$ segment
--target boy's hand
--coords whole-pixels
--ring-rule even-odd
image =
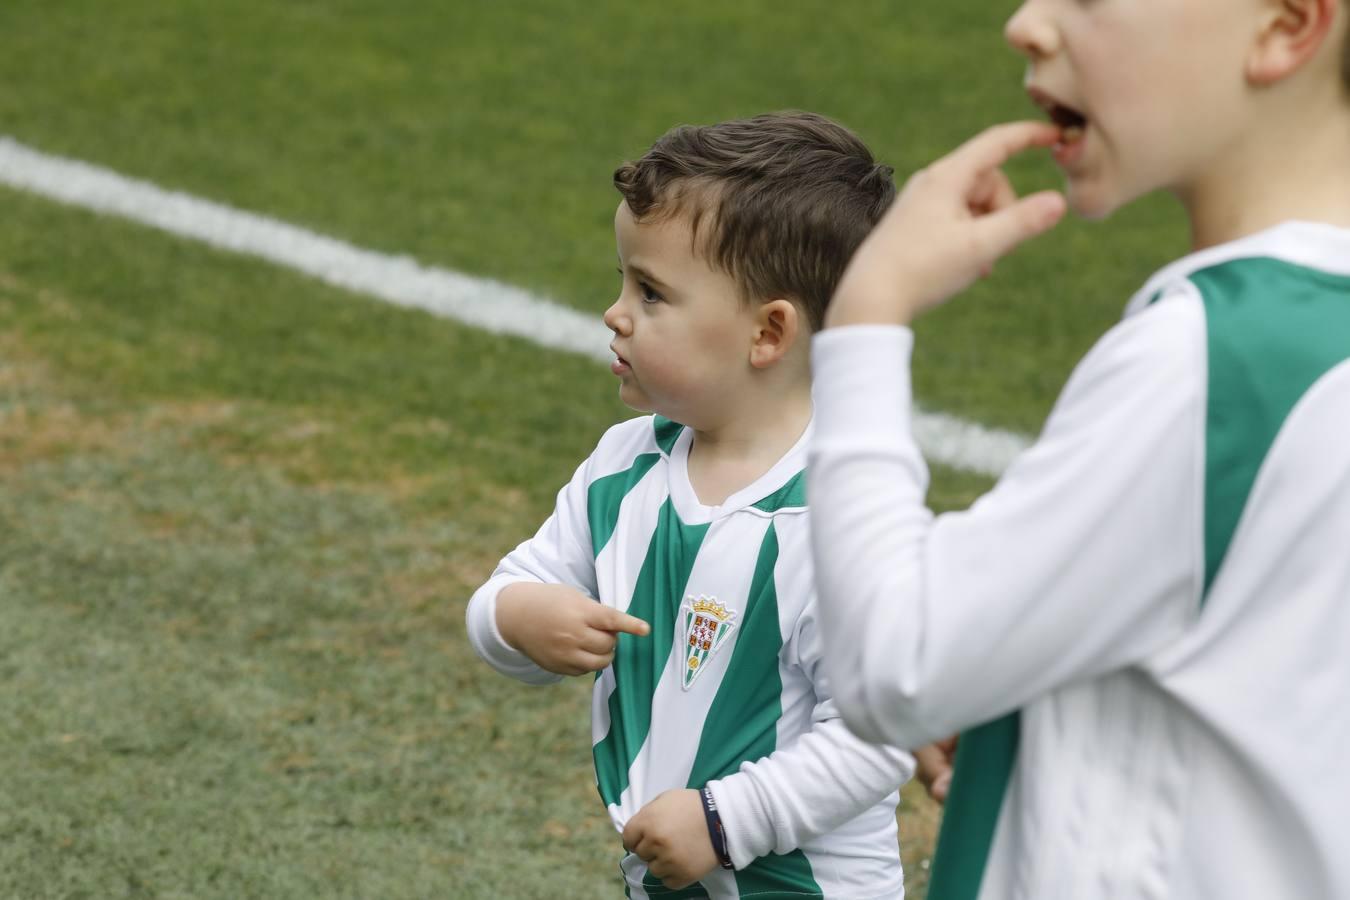
[[[909,179],[896,201],[855,254],[837,288],[827,314],[826,327],[850,324],[908,324],[917,314],[950,298],[992,271],[993,263],[1021,243],[1053,227],[1067,208],[1062,194],[1050,190],[1019,199],[1000,167],[1012,156],[1033,147],[1052,146],[1060,137],[1060,129],[1047,123],[1027,121],[992,127]]]
[[[578,675],[603,669],[611,663],[619,633],[646,636],[651,629],[645,621],[606,606],[570,587],[553,584],[515,583],[504,588],[497,597],[496,618],[498,630],[508,644],[548,671],[565,675]]]
[[[949,792],[958,737],[954,736],[914,750],[917,767],[917,776],[934,801],[944,805]]]
[[[665,791],[651,801],[629,820],[622,834],[623,846],[647,863],[649,871],[671,889],[680,889],[700,879],[718,866],[719,862],[710,838],[699,792],[691,788]]]

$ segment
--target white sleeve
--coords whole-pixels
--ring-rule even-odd
[[[1175,639],[1193,618],[1202,587],[1201,506],[1205,388],[1205,319],[1199,300],[1184,290],[1127,319],[1102,338],[1074,372],[1039,440],[1012,465],[994,489],[966,511],[935,517],[924,507],[927,469],[912,436],[909,361],[913,335],[907,328],[862,326],[826,331],[814,339],[816,425],[809,469],[813,539],[826,658],[843,717],[859,736],[913,748],[1000,716],[1061,685],[1136,663]]]
[[[535,534],[502,559],[491,577],[472,595],[466,614],[467,633],[471,644],[481,658],[502,674],[533,684],[546,684],[561,680],[562,676],[543,669],[503,640],[496,623],[496,606],[498,595],[508,585],[520,582],[568,585],[594,598],[598,595],[587,512],[587,493],[592,456],[578,468],[569,483],[559,491],[554,511]]]
[[[709,783],[725,828],[728,854],[737,870],[769,853],[789,853],[811,839],[833,831],[890,796],[914,773],[914,759],[909,753],[887,746],[865,742],[851,733],[839,716],[821,660],[823,647],[814,605],[809,605],[785,651],[792,663],[801,667],[813,684],[816,696],[811,729],[794,742],[760,760],[744,763],[736,773]],[[809,560],[805,556],[797,569],[805,590],[812,590]]]

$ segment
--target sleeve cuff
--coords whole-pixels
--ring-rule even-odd
[[[737,779],[734,775],[729,778],[708,782],[707,786],[711,791],[722,821],[726,840],[726,848],[735,869],[740,870],[758,858],[771,852],[776,843],[774,830],[769,819],[769,813],[756,799],[754,786],[746,779]]]
[[[497,599],[502,589],[514,583],[527,582],[531,579],[510,575],[500,575],[491,579],[476,591],[469,604],[466,614],[466,623],[469,640],[474,649],[484,661],[503,674],[531,684],[548,684],[562,680],[562,676],[542,669],[524,654],[510,646],[501,635],[496,622]]]
[[[815,443],[826,445],[844,443],[851,447],[888,446],[912,440],[910,423],[912,403],[910,365],[914,336],[910,329],[902,326],[856,325],[828,329],[814,336],[812,343],[814,421]]]

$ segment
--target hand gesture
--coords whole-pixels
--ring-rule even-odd
[[[699,792],[690,788],[665,791],[651,801],[629,820],[622,834],[623,846],[647,863],[649,871],[671,889],[680,889],[700,879],[720,864],[710,838]]]
[[[651,630],[645,621],[604,605],[571,587],[553,584],[515,583],[504,588],[497,597],[496,618],[498,630],[508,644],[548,671],[564,675],[578,675],[603,669],[611,663],[619,633],[646,636]]]
[[[1021,243],[1049,229],[1060,220],[1067,206],[1061,193],[1049,190],[1019,199],[1000,167],[1012,156],[1033,147],[1049,146],[1060,138],[1059,128],[1048,123],[1027,121],[992,127],[909,179],[898,198],[853,257],[837,289],[827,315],[827,326],[851,324],[907,324],[920,312],[941,303],[992,271],[993,264]]]
[[[916,774],[934,801],[944,805],[950,788],[958,736],[953,736],[915,750],[914,755],[917,763]]]

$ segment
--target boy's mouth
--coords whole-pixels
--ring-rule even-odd
[[[1070,145],[1081,141],[1085,135],[1089,124],[1087,118],[1081,112],[1059,101],[1049,94],[1033,86],[1028,86],[1028,92],[1031,98],[1061,130],[1061,144]]]
[[[627,360],[615,351],[611,345],[610,350],[615,353],[615,358],[611,363],[611,371],[616,375],[622,375],[632,370]]]

